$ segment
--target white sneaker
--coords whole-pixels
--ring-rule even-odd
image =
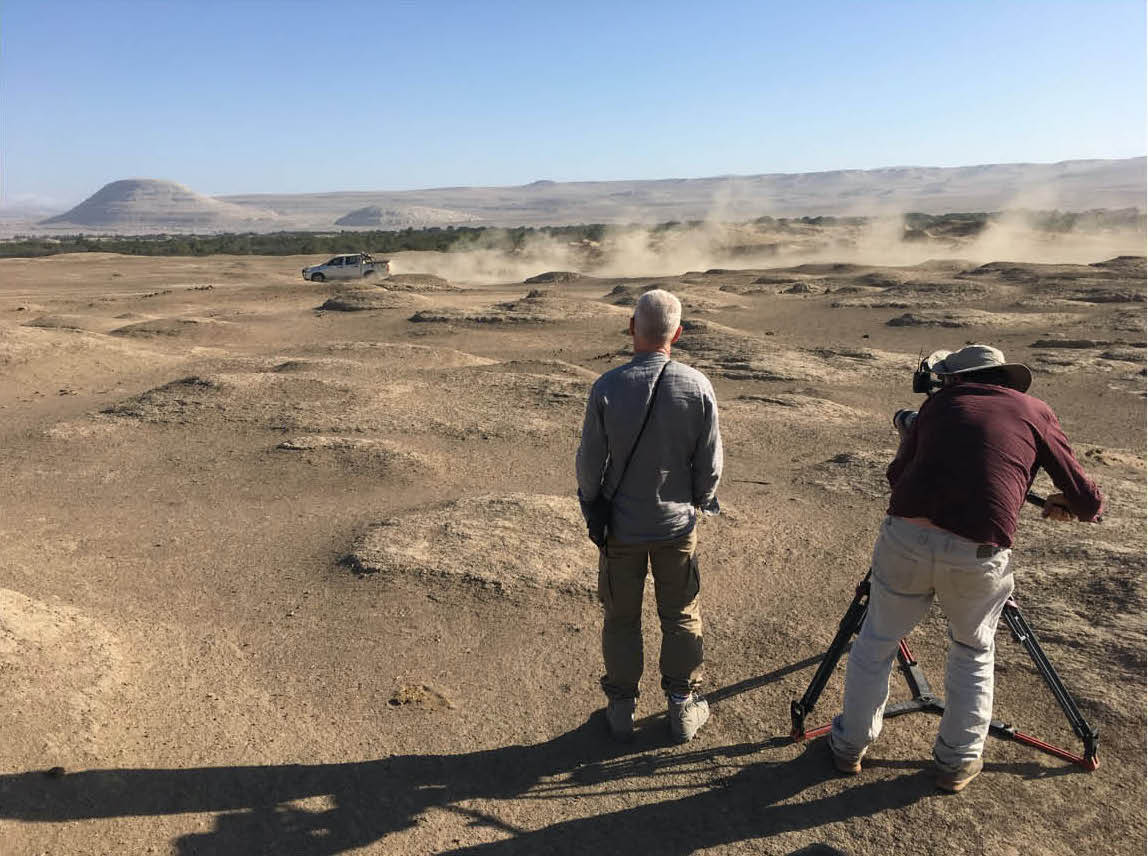
[[[678,742],[684,743],[693,739],[700,728],[708,721],[710,714],[708,703],[705,699],[692,692],[685,700],[679,703],[668,699],[668,715],[672,736]]]

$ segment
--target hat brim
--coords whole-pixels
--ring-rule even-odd
[[[1032,381],[1032,372],[1025,364],[1006,364],[992,366],[977,366],[955,371],[944,371],[938,367],[933,369],[934,373],[942,376],[947,375],[959,375],[993,369],[999,369],[1004,371],[1008,380],[1008,386],[1020,392],[1025,392],[1030,388]]]

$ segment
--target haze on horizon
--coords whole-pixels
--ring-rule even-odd
[[[0,40],[0,95],[5,113],[0,204],[68,208],[112,180],[134,176],[172,179],[211,195],[519,185],[542,179],[569,181],[635,180],[906,166],[943,166],[1139,156],[1145,153],[1145,10],[1142,2],[899,4],[723,2],[699,10],[686,3],[581,4],[576,15],[547,4],[372,3],[343,0],[322,5],[289,2],[191,3],[86,2],[13,0],[5,4]]]

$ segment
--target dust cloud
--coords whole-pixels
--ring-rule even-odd
[[[1130,211],[1126,217],[1099,211],[1069,219],[1084,224],[1064,226],[1049,196],[1017,198],[1008,209],[992,215],[976,230],[955,229],[946,219],[935,228],[911,229],[907,217],[899,213],[870,213],[851,217],[776,218],[765,216],[739,222],[732,218],[746,215],[746,208],[730,190],[716,196],[710,216],[701,221],[652,225],[618,225],[606,227],[600,240],[569,241],[541,232],[528,232],[524,239],[513,243],[508,232],[492,230],[450,252],[404,252],[392,257],[393,272],[428,272],[455,282],[481,284],[518,281],[548,271],[572,271],[599,277],[660,277],[718,268],[753,269],[823,262],[892,265],[912,265],[939,258],[958,259],[977,264],[993,261],[1060,263],[1091,263],[1120,255],[1143,254],[1145,241],[1144,214]]]

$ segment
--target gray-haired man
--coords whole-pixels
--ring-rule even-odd
[[[716,491],[722,468],[722,451],[715,395],[706,376],[669,358],[671,347],[682,334],[680,302],[665,290],[651,290],[639,297],[630,326],[634,347],[633,360],[600,376],[591,389],[576,464],[579,494],[586,510],[603,494],[612,501],[607,540],[600,546],[598,590],[604,613],[602,644],[606,672],[600,683],[608,698],[607,719],[613,737],[624,741],[632,738],[635,708],[643,666],[641,605],[648,564],[652,569],[662,636],[660,664],[672,735],[681,742],[691,740],[710,715],[707,702],[697,694],[703,661],[695,523],[698,511],[717,513]]]

